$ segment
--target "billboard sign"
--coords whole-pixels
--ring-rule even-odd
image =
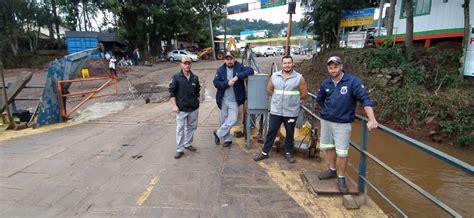
[[[350,27],[354,26],[371,25],[374,21],[373,17],[374,17],[375,8],[364,8],[366,9],[350,10],[343,10],[342,13],[342,18],[340,23],[340,27]]]
[[[274,7],[281,6],[286,4],[286,0],[260,0],[261,4],[261,9],[269,8]]]
[[[249,11],[248,7],[248,3],[242,3],[244,4],[240,4],[227,7],[227,11],[229,15],[240,13],[247,12]]]

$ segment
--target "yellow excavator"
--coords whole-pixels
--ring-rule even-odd
[[[226,51],[230,51],[233,46],[235,52],[238,52],[238,50],[237,46],[233,37],[230,37],[229,42],[227,45],[225,50],[217,49],[221,46],[215,46],[217,47],[216,52],[216,59],[221,60],[225,59],[224,58],[224,54],[225,52]],[[212,47],[208,47],[203,49],[199,52],[197,54],[200,59],[206,59],[210,56],[212,55]]]

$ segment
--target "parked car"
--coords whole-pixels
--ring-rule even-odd
[[[257,57],[262,56],[266,57],[270,55],[275,56],[276,56],[276,52],[274,48],[269,46],[259,46],[261,47],[257,47],[253,50]]]
[[[276,54],[279,55],[284,55],[285,51],[285,49],[280,47],[279,47],[275,49]]]
[[[178,60],[176,61],[181,61],[182,57],[187,56],[191,57],[192,61],[196,62],[197,61],[199,60],[198,56],[194,54],[189,51],[185,50],[175,50],[167,53],[167,58],[169,61],[173,61]]]
[[[291,47],[290,51],[292,55],[300,55],[301,53],[301,49],[298,47]]]

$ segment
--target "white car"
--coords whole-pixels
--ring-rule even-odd
[[[257,57],[262,56],[266,57],[271,55],[272,56],[276,56],[276,51],[273,47],[267,46],[259,46],[261,47],[257,47],[254,49],[254,53],[255,53]]]
[[[175,51],[168,52],[167,55],[167,59],[170,61],[174,61],[176,60],[181,61],[182,57],[187,56],[191,57],[192,61],[195,62],[199,60],[198,56],[194,54],[189,51],[185,50],[173,50]]]
[[[285,53],[285,49],[280,47],[278,48],[276,48],[275,51],[277,55],[284,55]]]

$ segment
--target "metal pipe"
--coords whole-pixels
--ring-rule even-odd
[[[40,98],[15,98],[15,101],[34,101],[32,100],[36,101],[40,100]]]
[[[358,177],[359,175],[358,182],[358,188],[359,192],[364,193],[366,193],[366,184],[362,177],[366,177],[367,171],[366,172],[367,164],[367,156],[362,152],[360,153],[359,166],[359,170]],[[369,150],[368,149],[368,140],[369,136],[368,132],[367,123],[368,122],[364,121],[362,123],[362,144],[361,149],[365,151]]]
[[[93,93],[92,93],[83,100],[77,105],[73,107],[69,113],[66,113],[67,117],[71,114],[75,112],[78,108],[84,104],[96,94],[97,92]],[[99,87],[98,91],[102,90],[105,87],[113,80],[109,80],[107,81],[100,87]]]

